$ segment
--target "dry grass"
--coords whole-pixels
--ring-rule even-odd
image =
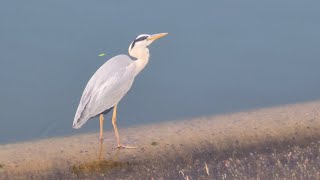
[[[270,152],[249,152],[244,156],[240,157],[234,156],[230,156],[212,161],[207,162],[213,178],[222,179],[246,179],[250,178],[261,179],[277,179],[281,178],[294,179],[319,179],[320,175],[320,142],[313,142],[309,145],[305,147],[291,146],[279,153],[279,149],[271,149]],[[189,171],[190,176],[195,178],[199,176],[206,177],[201,174],[196,174],[195,169],[201,166],[201,162],[197,162]],[[189,174],[186,171],[185,174]]]
[[[170,160],[163,158],[156,159],[149,161],[139,161],[122,163],[105,161],[91,163],[74,166],[65,172],[52,171],[52,174],[41,178],[84,179],[141,179],[139,178],[148,179],[224,179],[320,179],[320,141],[314,141],[303,146],[287,145],[262,148],[263,150],[250,152],[250,148],[244,151],[216,152],[209,152],[207,148],[202,151],[192,151],[189,157],[179,156]]]

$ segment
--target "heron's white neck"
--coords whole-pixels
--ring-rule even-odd
[[[147,48],[136,48],[138,49],[133,49],[133,50],[129,52],[131,56],[137,58],[134,62],[136,66],[136,76],[143,68],[144,70],[144,68],[147,64],[149,60],[150,55],[149,53],[149,49]]]

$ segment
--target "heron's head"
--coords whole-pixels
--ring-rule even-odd
[[[130,55],[133,57],[139,58],[142,55],[149,52],[147,48],[151,43],[160,38],[167,35],[169,33],[160,33],[158,34],[149,35],[147,34],[142,34],[137,37],[130,45],[128,50]]]

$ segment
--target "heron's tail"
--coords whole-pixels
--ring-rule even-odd
[[[81,112],[81,106],[79,110],[79,107],[75,115],[75,117],[73,123],[73,128],[77,129],[81,128],[83,124],[85,124],[88,120],[97,116],[101,114],[106,114],[110,112],[113,108],[113,107],[110,108],[105,110],[102,112],[92,116],[91,114],[87,113],[86,109],[84,108]]]
[[[82,125],[88,120],[83,120],[79,119],[78,121],[74,120],[73,125],[72,127],[76,129],[78,129],[82,127]]]
[[[78,107],[74,118],[73,125],[72,127],[76,129],[77,129],[81,128],[84,123],[91,118],[86,116],[88,115],[85,111],[86,105],[82,106],[81,103],[80,103]]]
[[[72,127],[76,129],[77,129],[81,128],[84,123],[89,119],[91,118],[82,118],[84,117],[76,118],[76,116],[73,122],[73,126]]]

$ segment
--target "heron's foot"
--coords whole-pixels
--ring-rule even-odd
[[[136,149],[139,147],[131,146],[130,146],[118,144],[119,145],[115,148],[114,149],[114,150],[119,149]]]

